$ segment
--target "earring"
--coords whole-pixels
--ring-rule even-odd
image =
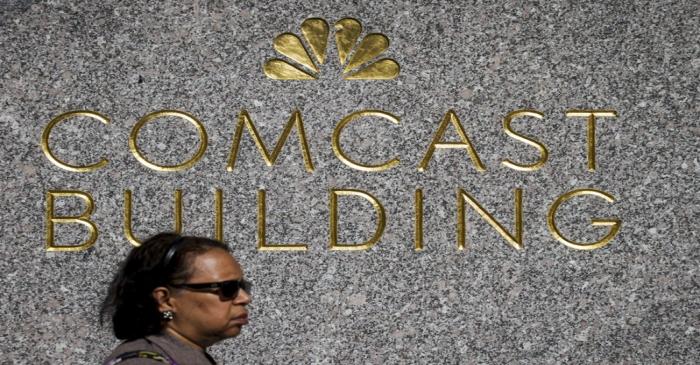
[[[166,321],[169,321],[173,319],[174,317],[174,312],[169,310],[167,310],[161,313],[161,318]]]

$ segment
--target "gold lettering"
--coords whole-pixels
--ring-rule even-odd
[[[373,196],[368,193],[358,190],[344,189],[346,190],[336,189],[330,189],[330,250],[336,250],[353,251],[368,250],[378,242],[382,235],[385,227],[386,221],[385,212],[383,207],[379,201]],[[338,196],[356,196],[361,197],[369,201],[374,208],[377,215],[377,227],[373,236],[368,240],[360,244],[342,243],[338,243],[338,204],[337,202]]]
[[[185,170],[195,165],[203,156],[208,145],[208,139],[206,131],[203,125],[192,115],[185,112],[173,110],[161,110],[149,114],[141,118],[132,129],[129,139],[129,146],[130,150],[135,157],[141,164],[154,170],[168,172]],[[195,126],[198,132],[199,138],[199,144],[198,149],[194,155],[188,160],[182,163],[175,165],[159,165],[149,161],[144,157],[137,144],[137,139],[141,128],[147,123],[153,120],[167,116],[174,117],[178,117],[186,120]]]
[[[548,158],[548,152],[545,146],[541,143],[513,131],[511,127],[511,123],[513,119],[526,116],[543,119],[543,114],[535,110],[525,109],[511,112],[503,119],[503,127],[507,135],[517,140],[525,143],[538,149],[540,156],[539,160],[532,164],[527,165],[514,162],[507,159],[501,162],[504,165],[512,169],[522,171],[535,171],[543,167]]]
[[[465,212],[464,201],[468,202],[472,208],[478,212],[481,216],[484,219],[513,247],[519,250],[523,249],[523,233],[522,210],[522,189],[518,188],[514,190],[515,200],[515,237],[511,234],[488,212],[470,195],[461,189],[457,189],[457,245],[459,250],[463,250],[465,246],[466,233]]]
[[[304,161],[305,167],[308,172],[313,172],[314,168],[305,134],[301,113],[297,109],[293,112],[286,125],[272,152],[270,154],[246,110],[242,110],[239,114],[238,123],[235,132],[232,147],[227,164],[227,171],[233,171],[235,164],[244,127],[245,126],[249,132],[262,156],[267,166],[271,167],[275,162],[281,151],[293,127],[296,126],[299,138],[300,147]]]
[[[571,110],[566,112],[566,117],[580,117],[587,118],[587,145],[588,171],[595,171],[596,167],[596,150],[595,152],[596,136],[595,132],[596,126],[596,117],[611,117],[616,118],[618,115],[616,111],[610,110]]]
[[[142,242],[134,236],[132,228],[132,192],[129,190],[124,190],[124,230],[127,240],[134,246],[140,246]],[[182,191],[178,188],[175,192],[174,223],[174,231],[179,234],[182,232]]]
[[[215,191],[214,205],[215,215],[215,225],[214,223],[215,239],[223,242],[223,193],[221,189],[217,188]]]
[[[266,238],[266,191],[261,189],[258,192],[258,238],[257,247],[258,251],[307,251],[308,248],[306,244],[283,244],[267,243]]]
[[[354,161],[345,154],[340,145],[340,135],[344,128],[351,122],[362,117],[370,116],[381,117],[395,124],[399,124],[399,118],[389,113],[378,110],[365,110],[352,113],[343,118],[336,127],[332,136],[332,148],[337,158],[348,166],[355,169],[368,172],[381,171],[385,171],[399,164],[399,159],[395,158],[379,165],[369,165]]]
[[[616,218],[609,218],[605,219],[599,218],[594,218],[590,221],[593,226],[609,226],[611,227],[607,234],[599,240],[591,243],[580,243],[564,237],[557,227],[555,220],[557,210],[562,203],[576,196],[587,195],[595,196],[603,199],[610,203],[616,202],[613,196],[605,192],[593,189],[577,189],[564,194],[557,198],[548,211],[547,218],[548,226],[551,233],[555,238],[570,248],[581,250],[593,250],[605,246],[613,239],[620,229],[621,221]]]
[[[418,169],[421,172],[426,170],[429,162],[436,148],[446,149],[451,148],[462,148],[466,149],[477,170],[481,172],[486,170],[477,153],[466,134],[457,115],[453,110],[449,110],[446,114],[439,126],[435,135],[428,148],[424,157],[420,163]],[[460,138],[461,142],[441,142],[443,136],[449,123],[455,128],[455,129]]]
[[[72,111],[64,113],[51,120],[42,133],[41,142],[41,147],[44,154],[52,163],[60,168],[73,172],[88,172],[96,170],[104,166],[108,163],[107,159],[103,158],[99,161],[93,164],[79,166],[70,164],[60,160],[55,156],[50,148],[49,143],[50,135],[53,128],[58,124],[67,119],[79,116],[93,118],[105,124],[109,124],[109,118],[93,111],[85,110],[81,110],[77,111]]]
[[[417,189],[415,192],[415,228],[414,237],[415,247],[415,251],[422,251],[424,247],[423,236],[423,194],[422,189]]]
[[[91,195],[84,192],[72,190],[58,190],[56,191],[48,191],[47,196],[47,213],[46,217],[47,221],[46,244],[45,247],[47,251],[83,251],[88,249],[93,246],[97,239],[98,233],[96,225],[88,219],[94,211],[94,202]],[[83,243],[76,245],[56,245],[54,235],[54,224],[67,224],[69,223],[76,223],[84,225],[87,228],[90,235],[89,239]],[[77,197],[81,199],[85,202],[86,208],[82,214],[75,216],[68,216],[56,217],[54,210],[54,200],[58,197]]]

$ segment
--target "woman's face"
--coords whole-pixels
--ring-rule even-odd
[[[243,325],[248,324],[248,312],[246,307],[251,301],[250,294],[239,288],[238,294],[233,299],[223,299],[217,291],[209,291],[191,290],[186,289],[170,289],[170,303],[175,317],[165,326],[180,335],[202,347],[206,347],[226,338],[237,336],[240,332]],[[191,277],[187,280],[186,284],[211,283],[243,279],[243,273],[239,264],[228,252],[220,249],[212,249],[195,257],[192,261],[193,270]]]

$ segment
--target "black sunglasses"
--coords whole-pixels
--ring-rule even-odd
[[[230,300],[237,297],[241,288],[248,294],[251,294],[252,284],[248,281],[242,279],[240,280],[233,280],[211,283],[194,283],[170,284],[171,287],[182,288],[198,291],[217,292],[222,300]]]

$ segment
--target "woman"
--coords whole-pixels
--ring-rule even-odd
[[[207,347],[226,338],[237,336],[248,321],[247,306],[251,301],[249,284],[243,278],[243,273],[239,264],[231,255],[227,246],[219,241],[197,237],[185,237],[169,233],[162,233],[151,238],[132,250],[113,279],[108,294],[101,307],[101,319],[110,316],[116,338],[126,340],[113,351],[103,364],[145,365],[162,363],[180,365],[216,364],[206,351]]]

